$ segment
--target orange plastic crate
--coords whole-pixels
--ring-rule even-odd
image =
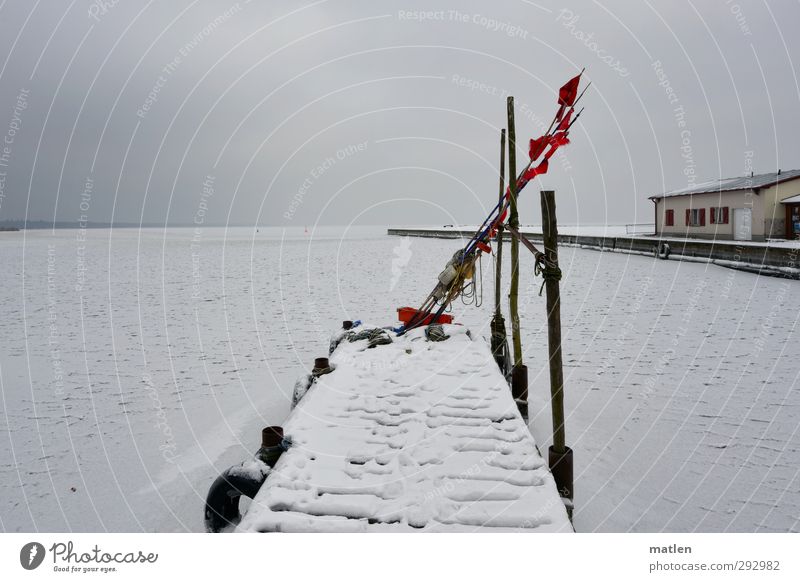
[[[398,313],[398,319],[405,324],[409,323],[411,320],[418,312],[417,308],[407,307],[401,307],[397,309]],[[452,315],[442,314],[437,319],[437,323],[451,324],[454,321]],[[433,322],[434,314],[428,314],[420,325],[427,325]]]

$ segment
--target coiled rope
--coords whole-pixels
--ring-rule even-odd
[[[536,255],[536,260],[534,270],[535,276],[542,275],[543,281],[539,291],[539,295],[540,297],[547,281],[560,281],[562,277],[562,272],[558,265],[548,261],[543,252]]]

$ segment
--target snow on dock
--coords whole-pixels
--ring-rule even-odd
[[[283,454],[243,518],[237,531],[573,531],[551,475],[483,338],[473,338],[464,326],[445,325],[449,339],[439,342],[427,341],[424,328],[414,330],[386,345],[368,348],[368,340],[342,341],[330,357],[334,372],[319,377],[283,426],[293,440],[293,446]]]

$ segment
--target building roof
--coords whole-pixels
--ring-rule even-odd
[[[796,203],[800,203],[800,194],[781,200],[780,202],[783,203],[791,204]]]
[[[800,177],[800,170],[791,170],[757,175],[713,180],[695,184],[689,187],[675,190],[651,197],[649,199],[658,199],[668,197],[717,192],[757,189],[763,188]]]

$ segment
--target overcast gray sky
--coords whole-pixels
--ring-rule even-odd
[[[519,156],[554,113],[556,89],[584,66],[592,85],[583,102],[587,109],[572,131],[572,143],[539,184],[530,185],[521,202],[522,223],[538,223],[538,188],[556,188],[562,223],[623,223],[652,221],[651,195],[705,179],[771,171],[800,168],[800,94],[796,64],[800,54],[798,2],[716,1],[570,2],[427,2],[260,1],[5,0],[0,11],[0,219],[63,220],[187,223],[204,211],[206,224],[405,224],[479,223],[496,194],[499,132],[505,121],[505,95],[516,96]]]

